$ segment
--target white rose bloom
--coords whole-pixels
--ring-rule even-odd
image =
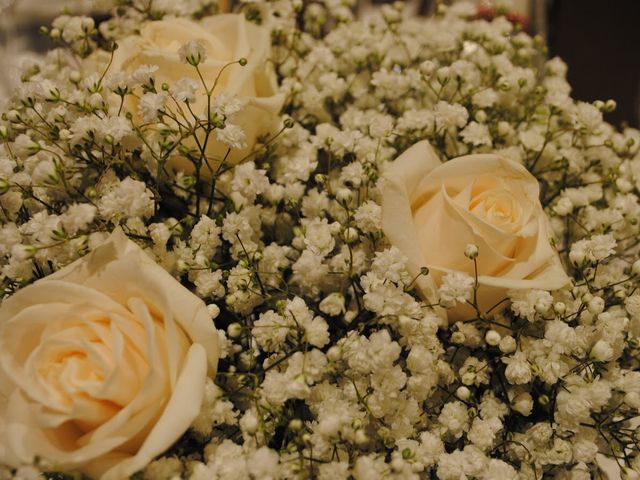
[[[425,265],[432,273],[428,276],[419,276],[415,282],[421,295],[430,303],[436,302],[435,285],[440,283],[444,275],[451,272],[474,273],[474,262],[464,255],[466,244],[478,245],[478,302],[481,310],[486,311],[504,299],[507,289],[558,289],[570,283],[556,251],[550,244],[551,231],[548,220],[538,200],[539,186],[537,180],[522,166],[493,154],[473,155],[461,157],[442,163],[428,143],[424,141],[414,145],[387,167],[382,195],[382,218],[383,230],[393,245],[409,258],[410,271],[415,277]],[[470,307],[463,306],[448,312],[449,319],[456,320],[472,313]]]
[[[199,83],[196,99],[191,104],[191,108],[196,115],[207,114],[207,97],[196,70],[188,60],[198,61],[198,68],[210,89],[224,66],[244,58],[247,65],[236,64],[226,67],[219,79],[213,94],[214,100],[223,95],[227,104],[231,95],[245,104],[242,110],[222,113],[233,114],[233,127],[219,130],[218,139],[209,138],[206,152],[212,169],[224,158],[229,146],[233,148],[226,160],[227,164],[235,164],[246,158],[255,144],[258,136],[274,132],[278,127],[280,110],[284,101],[284,95],[279,93],[277,82],[272,66],[268,61],[271,54],[271,43],[269,30],[246,20],[244,14],[222,14],[203,18],[197,23],[184,18],[175,18],[147,23],[142,26],[139,35],[127,37],[119,43],[119,47],[114,54],[111,71],[134,72],[145,64],[157,67],[154,75],[156,86],[166,81],[170,86],[179,83],[184,97],[193,96],[185,87],[184,78],[190,78]],[[130,94],[126,98],[125,107],[137,115],[137,98]],[[191,165],[181,157],[172,157],[171,162],[174,167],[189,169]],[[161,105],[154,101],[144,108],[149,115]],[[146,82],[151,72],[137,75]],[[203,168],[205,175],[210,170]]]
[[[19,291],[3,302],[0,312],[0,388],[6,401],[0,408],[0,462],[16,466],[40,458],[43,465],[69,471],[77,470],[104,480],[125,478],[144,467],[157,455],[169,448],[186,430],[199,413],[207,376],[215,374],[218,357],[218,336],[204,303],[180,284],[124,235],[121,230],[116,230],[107,241],[91,253],[57,272]]]

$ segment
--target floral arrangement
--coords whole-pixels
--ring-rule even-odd
[[[487,22],[470,4],[441,8],[432,19],[403,19],[401,4],[388,5],[368,20],[355,20],[348,0],[243,1],[227,14],[212,0],[118,0],[109,19],[96,26],[91,18],[62,16],[42,32],[61,45],[28,68],[0,123],[0,264],[4,295],[0,314],[0,477],[194,479],[581,479],[603,478],[603,464],[614,465],[610,478],[640,479],[640,370],[640,131],[614,128],[602,120],[615,102],[578,103],[571,98],[563,61],[546,58],[545,45],[500,15]]]

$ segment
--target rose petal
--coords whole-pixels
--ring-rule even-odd
[[[526,245],[527,250],[519,256],[522,260],[513,264],[511,268],[507,270],[499,277],[484,276],[478,279],[484,284],[498,287],[514,289],[539,289],[550,290],[559,289],[569,284],[570,280],[565,271],[555,249],[551,246],[549,236],[550,230],[546,216],[542,213],[539,217],[538,237],[535,242]]]
[[[194,402],[193,399],[202,399],[204,392],[204,383],[207,373],[207,355],[205,349],[200,345],[194,343],[188,351],[184,367],[175,387],[175,392],[155,425],[136,455],[126,460],[119,462],[101,475],[102,480],[117,480],[125,478],[139,470],[149,463],[154,457],[169,448],[182,434],[199,414],[200,408],[200,402]],[[100,465],[101,470],[106,467],[104,465]]]
[[[421,268],[427,265],[420,246],[416,240],[418,236],[413,218],[411,207],[411,201],[422,178],[442,163],[438,158],[428,142],[422,141],[412,146],[390,165],[384,173],[384,193],[381,204],[383,230],[390,240],[408,259],[408,269],[412,276],[417,277],[415,283],[417,288],[428,302],[433,303],[437,302],[436,288],[433,279],[429,276],[419,275]]]
[[[418,237],[428,267],[436,270],[445,269],[449,271],[461,271],[473,273],[474,269],[473,261],[464,256],[465,247],[469,244],[476,244],[481,253],[477,260],[480,273],[493,274],[507,267],[513,260],[503,255],[494,246],[494,242],[489,243],[484,239],[492,237],[487,233],[495,233],[498,247],[509,242],[513,244],[517,243],[517,237],[496,230],[492,226],[488,226],[474,215],[462,208],[452,201],[443,187],[439,193],[414,212],[414,221],[419,228]],[[444,224],[448,228],[441,228]]]

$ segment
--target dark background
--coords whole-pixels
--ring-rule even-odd
[[[560,56],[569,65],[568,80],[573,88],[572,96],[577,99],[588,101],[614,99],[617,103],[616,111],[605,116],[607,120],[615,125],[626,123],[637,128],[640,123],[640,0],[555,0],[548,2],[548,39],[550,54]]]

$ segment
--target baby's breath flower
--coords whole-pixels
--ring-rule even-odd
[[[180,47],[178,51],[178,55],[181,61],[190,65],[194,66],[198,65],[206,60],[206,50],[205,46],[203,42],[199,40],[193,40],[186,43]]]
[[[440,302],[444,307],[452,307],[459,303],[464,304],[472,299],[472,294],[475,281],[472,277],[467,274],[456,272],[446,274],[443,278],[441,287],[439,288]]]

